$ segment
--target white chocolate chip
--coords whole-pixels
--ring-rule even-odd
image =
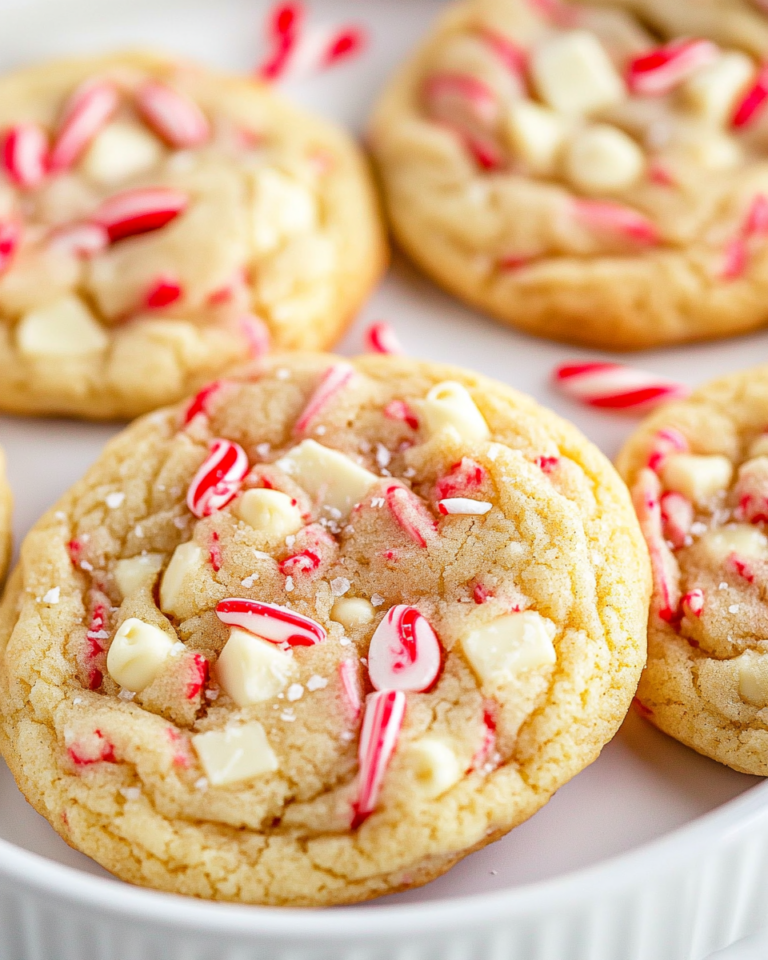
[[[556,657],[553,642],[556,632],[556,625],[533,610],[502,616],[487,624],[469,632],[460,638],[461,645],[472,668],[482,683],[509,681],[520,673],[539,667],[555,663]]]
[[[299,484],[312,498],[321,500],[323,505],[339,512],[338,520],[347,516],[355,505],[363,500],[370,489],[379,479],[372,473],[355,463],[344,454],[309,439],[302,441],[275,464]]]
[[[193,589],[194,584],[205,565],[203,550],[192,540],[177,547],[165,572],[161,582],[160,593],[160,607],[163,612],[182,617],[187,613],[188,602],[185,595]]]
[[[553,35],[534,49],[531,59],[531,72],[534,84],[542,100],[554,109],[566,114],[586,115],[619,103],[626,96],[624,83],[600,42],[593,34],[586,31],[579,30]]]
[[[82,301],[74,295],[67,295],[42,307],[32,310],[23,317],[16,331],[17,343],[20,353],[28,358],[57,358],[85,356],[101,352],[107,347],[109,340],[105,332]]]
[[[254,250],[258,255],[272,251],[284,240],[297,234],[313,231],[318,225],[318,213],[316,199],[306,188],[280,171],[270,168],[263,168],[254,172],[252,176],[254,199],[252,210],[252,237]]]
[[[733,466],[726,457],[719,455],[674,454],[665,459],[661,474],[662,481],[665,489],[681,493],[697,505],[706,504],[713,496],[729,487],[733,474]]]
[[[222,731],[210,731],[192,737],[192,743],[211,786],[224,786],[245,781],[277,770],[279,765],[277,758],[268,740],[263,726],[257,720],[236,726],[228,726]]]
[[[115,566],[114,573],[115,582],[123,598],[127,597],[146,587],[152,587],[162,566],[162,558],[155,554],[148,554],[118,561]]]
[[[626,133],[608,124],[596,124],[583,130],[569,142],[565,156],[565,173],[576,188],[585,192],[598,194],[626,189],[638,180],[645,166],[645,156],[638,146]]]
[[[107,658],[107,669],[111,678],[122,687],[134,693],[140,692],[150,685],[159,673],[163,665],[170,655],[176,641],[172,639],[161,629],[136,618],[129,618],[120,626],[110,646]]]
[[[747,524],[735,524],[726,527],[709,531],[699,540],[698,545],[705,550],[706,554],[715,565],[720,565],[727,557],[733,553],[742,558],[768,560],[768,537],[754,526]]]
[[[506,136],[514,153],[521,157],[534,174],[547,174],[553,172],[568,130],[569,124],[560,114],[549,108],[528,100],[520,100],[512,103],[507,114],[505,128]]]
[[[284,690],[294,670],[293,660],[289,654],[284,652],[276,645],[238,628],[233,628],[216,664],[215,673],[219,684],[238,706],[243,707],[271,699]]]
[[[418,789],[429,799],[435,799],[443,794],[461,779],[463,771],[461,763],[453,750],[443,740],[433,737],[425,737],[411,744],[406,751],[404,761],[412,773]]]
[[[45,595],[42,598],[42,602],[52,605],[57,605],[60,601],[61,587],[54,587],[47,591]]]
[[[454,428],[462,439],[476,441],[488,439],[491,433],[486,422],[468,391],[462,384],[452,381],[445,381],[432,388],[420,405],[425,419],[428,432],[432,434],[448,427]]]
[[[347,629],[358,627],[371,622],[375,615],[374,607],[369,601],[363,598],[341,598],[335,602],[332,608],[330,618]]]
[[[288,495],[279,491],[267,489],[252,489],[245,492],[235,505],[234,512],[244,522],[276,542],[296,533],[304,526],[302,515],[298,507]]]
[[[737,669],[740,696],[743,700],[752,705],[761,708],[768,706],[768,655],[759,653],[755,651],[746,651],[733,661]]]
[[[121,122],[113,122],[102,129],[93,140],[82,160],[82,169],[88,179],[101,186],[115,186],[150,169],[159,162],[163,154],[162,146],[157,139],[141,126]]]
[[[713,124],[719,125],[725,123],[730,116],[738,99],[749,85],[755,73],[755,65],[752,59],[744,53],[733,51],[728,51],[721,54],[715,61],[700,69],[682,85],[681,89],[687,103],[700,117]]]

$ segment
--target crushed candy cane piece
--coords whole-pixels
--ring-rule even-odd
[[[107,230],[101,225],[94,223],[74,223],[54,229],[49,236],[48,243],[49,248],[67,255],[86,258],[95,255],[108,247],[110,242]]]
[[[572,201],[572,209],[575,217],[591,228],[621,236],[634,243],[643,246],[656,246],[662,241],[657,226],[645,216],[633,208],[611,201],[581,199]]]
[[[211,137],[210,125],[205,115],[196,103],[184,94],[158,81],[150,80],[145,83],[137,90],[135,98],[138,111],[151,128],[169,145],[178,149],[185,149],[200,146]]]
[[[200,390],[190,402],[185,410],[183,422],[185,425],[189,423],[198,415],[208,415],[210,402],[214,396],[218,393],[224,385],[224,381],[218,380],[207,385]]]
[[[660,498],[661,513],[664,536],[672,545],[674,549],[679,549],[686,545],[689,536],[694,515],[693,505],[688,498],[677,492],[667,492]]]
[[[760,69],[752,85],[737,103],[734,109],[731,119],[731,124],[734,128],[739,129],[750,125],[755,122],[764,109],[768,98],[768,64],[763,64]]]
[[[175,303],[183,297],[183,288],[177,279],[169,275],[162,275],[156,279],[146,294],[144,303],[147,308],[152,309],[162,309]]]
[[[359,771],[359,792],[355,807],[354,827],[358,826],[376,809],[387,768],[397,745],[404,718],[406,706],[406,695],[400,690],[386,690],[373,693],[367,697],[358,753]]]
[[[76,89],[65,105],[55,136],[49,159],[49,167],[52,172],[59,172],[70,168],[78,161],[97,134],[107,123],[119,106],[119,95],[117,89],[111,82],[98,79],[87,81]]]
[[[631,92],[642,95],[662,95],[670,92],[699,70],[713,63],[719,57],[719,51],[715,43],[702,39],[678,39],[635,57],[629,62],[627,70],[627,85]]]
[[[271,336],[269,328],[262,318],[254,314],[250,313],[239,318],[240,329],[248,344],[251,357],[257,359],[268,353],[271,347]]]
[[[48,138],[43,128],[34,123],[19,123],[5,132],[2,148],[2,158],[4,170],[13,183],[24,189],[31,189],[40,185],[48,174]]]
[[[419,426],[419,421],[417,416],[413,410],[403,400],[392,400],[383,409],[384,416],[389,419],[404,421],[412,430],[417,430]]]
[[[21,240],[21,227],[16,221],[10,220],[0,221],[0,275],[8,269]]]
[[[488,474],[483,466],[470,458],[464,456],[462,460],[452,466],[447,474],[439,479],[435,486],[435,494],[437,500],[456,498],[466,495],[469,491],[477,489],[483,485],[488,479]]]
[[[365,332],[364,341],[366,349],[370,352],[388,355],[398,355],[404,352],[395,332],[391,325],[383,321],[372,324]]]
[[[355,375],[354,367],[345,362],[339,362],[329,366],[294,426],[294,434],[299,435],[306,433],[335,397],[350,384]]]
[[[286,643],[292,646],[312,646],[325,640],[327,635],[325,629],[318,623],[310,618],[278,605],[259,601],[235,598],[230,598],[220,602],[216,608],[217,617],[228,626],[238,627],[259,637],[277,644]]]
[[[418,496],[406,487],[401,485],[393,485],[386,490],[386,504],[397,523],[415,544],[424,548],[436,535],[437,523]]]
[[[353,719],[356,720],[360,715],[362,711],[362,702],[358,674],[358,669],[354,661],[347,659],[339,663],[339,674],[344,701]]]
[[[654,472],[646,468],[641,471],[632,493],[633,502],[650,554],[654,588],[653,607],[658,617],[663,621],[672,622],[676,619],[680,600],[679,573],[676,562],[664,539],[660,504],[661,486],[660,480]]]
[[[705,598],[703,590],[699,588],[695,588],[685,594],[682,599],[681,604],[685,612],[700,618],[704,608]]]
[[[189,487],[187,495],[187,506],[196,517],[201,518],[208,516],[226,506],[239,492],[242,482],[249,470],[248,458],[243,449],[237,444],[221,438],[212,442],[209,455],[198,470]]]
[[[399,605],[390,609],[373,634],[368,653],[368,668],[371,681],[376,690],[399,690],[415,692],[422,692],[430,688],[436,679],[441,665],[441,648],[440,643],[430,623],[416,608],[404,605]]]
[[[188,194],[178,189],[167,187],[143,187],[127,190],[107,198],[93,214],[92,221],[106,230],[112,243],[134,236],[162,228],[184,212],[189,202]]]
[[[645,411],[665,402],[686,397],[690,391],[687,386],[668,379],[623,365],[605,362],[565,363],[554,370],[554,378],[557,385],[564,393],[588,405],[604,409],[639,411]]]

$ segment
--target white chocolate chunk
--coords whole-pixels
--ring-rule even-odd
[[[509,681],[522,672],[555,663],[556,657],[553,642],[556,632],[555,624],[533,610],[503,616],[464,635],[459,641],[471,667],[482,683],[501,683]]]
[[[289,496],[281,492],[268,489],[252,489],[245,492],[235,505],[235,514],[248,525],[276,541],[282,540],[286,537],[297,533],[304,525],[301,512]]]
[[[82,160],[82,170],[89,179],[102,186],[115,186],[149,170],[159,162],[163,153],[163,148],[157,139],[145,129],[137,125],[121,122],[113,122],[102,129],[93,140]]]
[[[407,751],[405,761],[412,773],[418,789],[429,799],[437,798],[443,794],[461,779],[463,771],[461,763],[453,750],[442,740],[432,737],[425,737],[410,745]]]
[[[183,618],[187,611],[188,602],[183,595],[191,591],[196,580],[203,568],[205,561],[203,550],[192,540],[177,547],[165,572],[160,586],[160,607],[163,612]]]
[[[275,464],[293,479],[312,497],[333,510],[338,510],[342,517],[346,517],[354,506],[362,501],[379,478],[354,462],[344,454],[309,439],[302,441]]]
[[[627,134],[615,127],[605,124],[597,124],[583,130],[569,142],[565,156],[565,172],[570,181],[577,189],[590,193],[601,193],[626,189],[638,180],[645,168],[645,158],[641,149]]]
[[[148,554],[118,561],[115,566],[114,575],[116,584],[123,598],[127,597],[146,587],[152,587],[162,566],[162,558],[156,554]]]
[[[229,726],[221,731],[210,731],[192,737],[192,744],[199,758],[207,779],[212,786],[224,786],[245,781],[277,770],[279,766],[277,758],[268,740],[263,726],[257,720],[236,726]]]
[[[715,61],[700,69],[682,85],[682,92],[688,105],[702,118],[713,124],[723,124],[730,116],[739,97],[745,92],[755,73],[755,65],[752,59],[744,53],[729,50],[720,56]]]
[[[762,456],[768,456],[768,433],[762,434],[753,441],[749,448],[748,455],[750,459]]]
[[[122,687],[134,693],[140,692],[150,685],[159,673],[176,642],[158,627],[146,623],[136,618],[128,618],[119,628],[110,646],[107,658],[107,669],[111,678]]]
[[[739,557],[750,559],[768,560],[768,538],[755,526],[748,524],[736,524],[725,527],[711,530],[702,536],[698,542],[713,563],[719,565],[729,556],[734,553]]]
[[[294,670],[293,659],[276,645],[238,628],[231,628],[229,636],[216,664],[215,672],[220,685],[240,708],[271,699],[284,690]]]
[[[699,128],[699,130],[680,131],[675,149],[686,161],[708,170],[725,170],[735,167],[743,161],[744,153],[740,143],[733,137],[723,132]]]
[[[625,97],[625,86],[620,76],[600,42],[593,34],[586,31],[578,30],[554,35],[543,42],[534,50],[531,60],[531,73],[535,87],[542,100],[554,109],[566,114],[586,115],[619,103]]]
[[[668,490],[679,492],[698,505],[706,504],[712,497],[728,487],[733,476],[733,466],[726,457],[719,455],[674,454],[665,459],[661,474],[663,485]]]
[[[432,434],[447,427],[453,427],[463,439],[473,441],[484,440],[490,438],[490,432],[487,424],[467,389],[459,383],[452,381],[445,381],[432,388],[421,405],[428,432]]]
[[[540,174],[551,173],[554,169],[569,127],[567,121],[555,111],[528,100],[520,100],[511,104],[507,115],[505,127],[507,138],[513,151],[524,160],[532,172]]]
[[[751,705],[761,708],[768,706],[768,655],[759,653],[755,651],[746,651],[734,660],[737,670],[740,697]]]
[[[107,346],[109,341],[105,332],[82,301],[74,295],[67,295],[55,301],[28,313],[22,319],[16,332],[18,348],[22,355],[32,358],[56,358],[84,356],[102,352]]]
[[[254,251],[258,254],[267,253],[274,249],[285,239],[300,233],[309,232],[316,228],[318,221],[317,203],[313,195],[301,184],[277,170],[263,167],[252,175],[254,198],[252,210],[252,236]]]
[[[330,618],[347,629],[358,627],[371,622],[376,614],[371,602],[363,598],[339,598],[332,607]]]

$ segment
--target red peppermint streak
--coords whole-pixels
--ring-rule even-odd
[[[366,350],[374,353],[396,355],[404,352],[395,332],[391,325],[385,322],[378,322],[371,325],[366,331],[364,337],[364,342]]]
[[[231,598],[220,602],[216,609],[217,616],[225,625],[241,628],[261,638],[278,644],[286,643],[292,646],[312,646],[325,640],[327,635],[325,630],[318,622],[279,605],[245,599]]]
[[[93,222],[103,227],[113,243],[126,238],[162,228],[184,212],[190,200],[185,192],[171,188],[158,187],[133,189],[112,196],[102,203],[93,216]]]
[[[187,506],[197,518],[204,518],[224,508],[239,492],[242,482],[249,470],[249,464],[246,452],[237,444],[220,438],[212,442],[209,454],[191,482],[187,495]]]

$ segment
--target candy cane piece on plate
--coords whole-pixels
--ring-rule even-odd
[[[265,640],[279,644],[286,643],[292,646],[312,646],[325,640],[327,635],[325,629],[318,623],[310,618],[278,605],[259,601],[235,598],[229,598],[220,602],[216,608],[217,617],[228,626],[241,628]]]
[[[368,653],[368,668],[371,681],[375,689],[422,692],[430,688],[438,675],[441,664],[441,645],[430,623],[416,608],[404,605],[399,605],[390,609],[373,634]]]
[[[601,362],[565,363],[554,370],[554,381],[564,394],[596,408],[641,412],[648,410],[662,403],[688,396],[690,389],[683,384],[620,364]]]
[[[239,492],[242,482],[250,469],[247,454],[238,444],[224,439],[217,439],[212,442],[210,452],[190,484],[187,495],[187,505],[191,512],[198,518],[206,517],[224,508]]]
[[[398,355],[404,352],[397,336],[390,324],[382,321],[373,324],[365,331],[364,342],[366,348],[369,352],[387,355]]]

